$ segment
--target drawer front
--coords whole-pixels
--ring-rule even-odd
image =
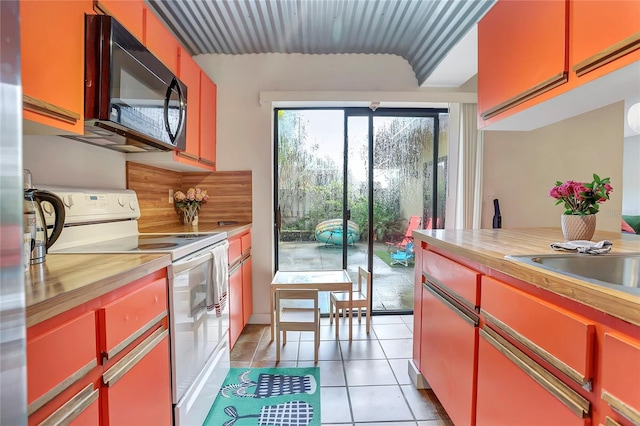
[[[134,340],[142,335],[167,314],[167,294],[168,288],[166,279],[162,278],[151,283],[102,307],[99,311],[101,328],[100,349],[103,354],[103,358],[110,359]]]
[[[602,398],[612,409],[636,424],[640,424],[640,342],[633,340],[629,338],[611,333],[605,333],[604,340],[603,357]]]
[[[81,378],[97,365],[96,332],[95,312],[91,311],[27,341],[27,372],[28,410],[29,414],[33,413],[67,387]]]
[[[100,424],[99,402],[99,389],[95,388],[93,384],[89,384],[73,396],[55,411],[46,418],[37,420],[33,416],[29,417],[29,425],[52,426],[58,425],[97,426]]]
[[[425,284],[422,294],[422,315],[420,365],[420,369],[441,403],[453,421],[457,425],[468,425],[473,424],[476,394],[476,357],[478,330],[472,319],[450,304],[440,295]]]
[[[229,279],[229,326],[230,348],[232,348],[242,332],[243,326],[243,292],[242,271],[241,267],[238,267],[230,272]]]
[[[482,276],[482,311],[487,321],[515,339],[560,370],[573,380],[582,386],[588,385],[592,377],[595,325],[588,320],[554,305],[548,303],[487,276]]]
[[[103,424],[123,426],[156,425],[172,425],[172,408],[170,381],[169,340],[166,331],[151,337],[131,351],[137,353],[132,361],[119,362],[104,374],[103,379],[105,383],[103,405]],[[115,372],[111,378],[112,370],[120,370],[120,363],[125,364],[123,373]]]
[[[242,263],[242,285],[243,291],[242,295],[243,317],[243,325],[247,324],[250,318],[253,311],[253,307],[252,276],[252,260],[250,256]]]
[[[229,261],[229,266],[233,265],[236,262],[241,259],[242,253],[242,246],[240,237],[236,237],[229,240],[229,249],[228,253]]]
[[[241,249],[243,254],[247,252],[251,249],[251,243],[252,245],[251,238],[251,234],[250,232],[241,236]]]
[[[433,252],[427,250],[423,252],[423,259],[422,263],[423,271],[443,284],[452,292],[461,298],[472,308],[479,306],[480,302],[480,286],[479,273],[445,257]]]
[[[518,351],[512,352],[508,346],[502,346],[500,337],[495,338],[481,330],[478,354],[478,374],[476,426],[512,425],[525,426],[554,425],[574,426],[591,424],[587,417],[589,410],[589,403],[562,383],[554,383],[552,375],[534,363],[526,363],[532,361]],[[538,382],[534,377],[543,382],[545,386]]]

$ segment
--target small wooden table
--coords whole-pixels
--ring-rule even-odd
[[[353,319],[352,310],[353,296],[352,291],[353,287],[351,279],[346,270],[317,270],[315,271],[277,271],[271,283],[270,300],[271,340],[273,342],[275,335],[275,291],[282,288],[291,289],[302,289],[315,288],[321,291],[343,291],[349,293],[349,340],[352,340],[352,323]],[[339,324],[336,320],[336,328]]]

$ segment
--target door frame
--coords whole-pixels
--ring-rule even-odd
[[[273,157],[273,197],[274,203],[273,207],[274,265],[274,271],[279,271],[279,255],[278,251],[280,218],[278,201],[278,161],[278,143],[279,139],[278,126],[278,111],[311,110],[343,110],[343,192],[342,196],[343,206],[342,218],[343,222],[343,229],[347,229],[347,221],[349,217],[348,194],[348,150],[349,146],[348,135],[348,117],[368,117],[368,216],[370,224],[373,215],[374,199],[374,189],[372,184],[374,176],[374,118],[379,117],[419,117],[434,118],[434,142],[432,163],[433,169],[431,211],[436,215],[438,206],[437,197],[437,172],[439,151],[440,121],[439,115],[449,113],[448,108],[382,108],[372,109],[368,107],[280,107],[274,108],[273,123],[274,132]],[[373,273],[373,226],[368,226],[367,257],[367,270]],[[377,310],[371,314],[408,314],[413,310]],[[346,233],[343,233],[342,258],[342,267],[347,268],[347,247],[345,243]],[[369,297],[370,309],[373,298]]]

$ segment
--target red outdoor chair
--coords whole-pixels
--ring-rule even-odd
[[[420,229],[422,222],[422,218],[419,216],[410,216],[409,223],[403,239],[399,242],[386,242],[388,251],[392,251],[392,249],[400,250],[404,250],[407,244],[413,241],[412,234],[413,230]]]

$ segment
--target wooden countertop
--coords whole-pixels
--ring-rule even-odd
[[[624,292],[597,285],[530,265],[504,258],[508,255],[534,255],[568,253],[554,250],[549,247],[551,243],[564,241],[560,228],[522,228],[518,229],[448,230],[419,230],[413,232],[414,238],[458,256],[463,257],[479,264],[594,308],[633,324],[640,325],[640,297]],[[591,241],[609,240],[614,244],[610,253],[640,253],[640,236],[631,234],[597,231]]]
[[[167,254],[48,254],[44,263],[31,266],[29,273],[25,273],[26,315],[26,326],[31,326],[103,295],[120,287],[166,267],[171,264],[171,256]]]

